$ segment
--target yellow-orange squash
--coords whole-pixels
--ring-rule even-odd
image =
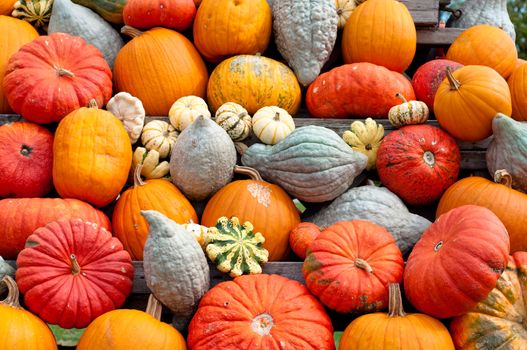
[[[116,90],[128,92],[142,101],[147,115],[154,115],[167,116],[173,103],[181,97],[191,95],[204,97],[208,78],[208,72],[201,57],[190,41],[178,32],[164,28],[155,28],[143,33],[133,28],[125,26],[121,32],[134,38],[122,48],[116,59],[114,67],[114,79]]]
[[[13,10],[14,6],[14,5],[16,1],[12,0],[0,0],[0,15],[10,15]]]
[[[383,66],[393,71],[404,72],[410,65],[415,55],[417,38],[414,22],[410,13],[404,4],[395,0],[368,0],[356,8],[347,22],[343,31],[342,48],[345,63],[368,62]]]
[[[520,64],[515,69],[509,78],[508,81],[512,99],[512,117],[517,120],[523,121],[527,121],[527,64]]]

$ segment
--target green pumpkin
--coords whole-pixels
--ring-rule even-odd
[[[87,7],[98,13],[102,17],[109,22],[115,24],[123,24],[122,12],[128,0],[73,0],[74,3]]]
[[[47,28],[50,18],[53,5],[53,0],[18,0],[14,5],[14,9],[11,16],[21,19],[30,23],[36,28]]]
[[[246,274],[257,274],[262,273],[261,263],[262,264],[267,262],[269,253],[263,246],[265,239],[261,233],[253,233],[253,225],[249,222],[245,222],[242,226],[237,217],[232,217],[230,220],[226,217],[221,217],[217,222],[216,226],[209,229],[206,238],[206,251],[208,256],[216,265],[221,272],[229,273],[231,277],[237,277]]]

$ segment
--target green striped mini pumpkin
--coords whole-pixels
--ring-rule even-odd
[[[215,118],[216,123],[226,131],[233,141],[241,141],[247,138],[250,134],[252,130],[252,119],[245,108],[238,104],[233,102],[228,102],[224,104],[216,111]]]
[[[407,101],[405,97],[399,93],[395,96],[402,100],[403,103],[395,106],[390,109],[388,117],[391,124],[398,128],[407,125],[423,124],[428,120],[429,110],[425,102],[417,101]]]

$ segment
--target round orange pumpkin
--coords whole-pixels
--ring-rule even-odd
[[[202,58],[189,40],[181,34],[173,30],[162,28],[155,28],[143,33],[131,27],[124,27],[122,32],[134,38],[121,49],[116,59],[114,67],[114,80],[117,91],[128,92],[141,100],[148,115],[166,116],[174,102],[181,97],[191,95],[205,97],[205,92],[207,85],[208,73]]]
[[[303,260],[306,258],[307,251],[315,239],[323,230],[315,224],[308,222],[300,222],[291,232],[289,236],[289,243],[291,248],[295,254]]]
[[[434,112],[441,127],[457,138],[464,141],[480,141],[492,134],[492,120],[498,112],[507,115],[511,115],[512,109],[511,95],[506,81],[493,69],[483,66],[465,66],[453,72],[448,71],[447,77],[439,87],[434,100]]]
[[[512,99],[512,117],[517,120],[523,121],[527,121],[527,64],[522,64],[517,67],[513,72],[509,78],[508,81]]]
[[[466,29],[453,43],[448,50],[446,58],[465,65],[483,65],[495,69],[504,79],[508,78],[516,66],[518,55],[515,44],[511,37],[504,31],[500,28],[485,24],[481,24]]]
[[[15,1],[9,0],[0,0],[0,15],[10,15],[13,9]]]
[[[265,237],[264,248],[268,250],[270,261],[282,260],[287,257],[289,248],[288,241],[290,231],[300,222],[299,214],[292,200],[284,190],[276,185],[263,181],[260,175],[254,169],[236,166],[234,172],[250,176],[251,180],[240,180],[232,182],[221,189],[209,200],[203,213],[201,225],[209,227],[215,226],[218,219],[223,216],[230,217],[236,216],[241,222],[250,221],[254,227],[254,232],[260,232]]]

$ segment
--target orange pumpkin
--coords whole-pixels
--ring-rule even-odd
[[[128,92],[142,101],[147,115],[167,115],[173,103],[181,97],[191,95],[205,97],[208,75],[204,62],[191,42],[181,34],[172,30],[163,28],[155,28],[144,33],[133,28],[125,26],[121,32],[134,38],[122,48],[116,59],[114,67],[114,80],[117,91],[123,91]]]
[[[513,40],[506,32],[499,28],[490,25],[482,24],[467,29],[456,39],[448,50],[446,58],[465,65],[482,65],[490,67],[497,71],[504,79],[508,78],[513,71],[516,65],[518,57],[517,49]]]
[[[14,4],[17,1],[9,0],[0,0],[0,15],[10,15],[13,10]]]
[[[512,99],[512,117],[517,120],[523,121],[527,121],[527,65],[523,64],[517,67],[513,72],[509,78],[508,81]]]
[[[517,61],[515,68],[517,68],[526,63],[527,63],[527,61],[523,59],[520,59],[520,57]]]
[[[218,219],[223,216],[229,217],[236,216],[241,222],[250,221],[254,227],[254,232],[261,232],[265,238],[264,248],[269,250],[269,261],[283,260],[288,254],[289,233],[300,221],[299,214],[293,202],[284,190],[278,186],[263,181],[256,170],[249,168],[236,166],[235,173],[248,175],[252,180],[240,180],[232,182],[221,189],[210,199],[205,208],[202,218],[202,225],[209,227],[215,226]]]
[[[271,9],[266,0],[203,0],[198,9],[194,22],[193,32],[195,45],[200,52],[208,61],[217,62],[234,55],[263,53],[266,49],[270,39],[272,28],[272,16]]]
[[[122,193],[115,206],[112,219],[113,233],[122,242],[124,247],[130,254],[134,260],[143,260],[143,251],[149,230],[147,222],[141,214],[141,210],[156,210],[179,224],[185,224],[191,221],[198,224],[198,219],[195,211],[190,203],[179,190],[178,188],[169,181],[162,179],[154,179],[143,182],[140,176],[142,166],[137,166],[134,172],[134,186]]]
[[[3,81],[7,64],[10,57],[24,45],[36,39],[39,35],[37,31],[27,22],[15,18],[4,16],[0,16],[0,45],[0,114],[11,113],[12,111],[4,94]],[[14,2],[10,1],[0,0],[0,14],[7,14],[8,10],[12,9]]]
[[[393,71],[404,72],[410,65],[415,55],[417,38],[414,22],[410,13],[404,4],[395,0],[369,0],[360,5],[354,10],[343,31],[342,48],[345,63],[368,62],[383,66]]]
[[[80,199],[99,207],[106,206],[116,198],[126,182],[132,159],[132,150],[129,137],[123,125],[119,119],[109,112],[97,109],[96,105],[89,108],[83,107],[67,115],[59,124],[56,131],[53,148],[54,157],[53,162],[53,181],[56,189],[61,197]]]
[[[447,78],[442,82],[437,91],[434,102],[434,111],[439,124],[453,136],[464,141],[480,141],[492,134],[492,120],[497,113],[502,113],[506,115],[511,115],[512,110],[511,95],[506,81],[493,69],[483,66],[465,66],[453,72],[448,71]]]

